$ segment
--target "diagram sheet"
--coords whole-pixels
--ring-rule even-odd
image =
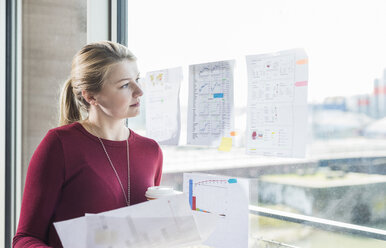
[[[183,191],[189,194],[189,202],[192,210],[206,214],[214,214],[219,216],[219,221],[214,231],[203,244],[216,248],[234,248],[232,247],[244,248],[248,248],[249,216],[249,187],[248,180],[244,179],[204,174],[196,173],[184,173],[183,187]]]
[[[246,148],[248,154],[256,154],[269,156],[288,157],[305,157],[307,126],[307,99],[308,77],[308,59],[304,50],[300,49],[294,49],[271,54],[267,54],[246,56],[248,79],[247,129],[246,132]]]
[[[190,65],[189,70],[189,91],[188,114],[188,129],[187,144],[200,145],[219,146],[222,137],[229,137],[230,133],[234,128],[234,118],[233,114],[234,100],[234,93],[233,89],[234,79],[234,60],[229,60],[202,64]]]
[[[56,229],[64,247],[69,247],[73,248],[82,247],[104,248],[133,247],[177,247],[200,244],[208,237],[203,234],[212,232],[219,218],[214,215],[206,216],[205,219],[200,216],[195,215],[189,206],[187,195],[182,194],[175,196],[167,197],[119,209],[97,214],[87,214],[86,216],[69,220],[54,223]]]
[[[170,145],[178,145],[180,134],[180,103],[179,98],[180,86],[182,79],[182,68],[180,67],[175,68],[160,70],[147,73],[145,80],[146,96],[146,135],[151,138],[156,140],[159,144]]]

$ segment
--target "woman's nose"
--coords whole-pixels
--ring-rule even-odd
[[[139,84],[135,83],[135,88],[133,92],[133,97],[138,97],[143,95],[143,92]]]

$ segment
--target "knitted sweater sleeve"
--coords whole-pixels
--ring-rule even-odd
[[[21,209],[20,217],[17,232],[13,239],[12,246],[16,248],[23,247],[48,247],[48,231],[50,227],[57,203],[60,196],[62,186],[64,182],[65,173],[64,166],[65,165],[63,147],[58,135],[55,131],[50,130],[46,135],[37,148],[32,157],[28,168]]]
[[[157,143],[158,151],[158,155],[156,159],[156,163],[157,167],[155,178],[154,184],[155,186],[159,186],[161,181],[162,174],[163,160],[163,154],[161,149],[159,145]]]

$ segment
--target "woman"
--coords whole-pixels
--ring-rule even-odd
[[[134,55],[124,46],[110,42],[100,42],[86,45],[75,56],[72,63],[71,78],[66,82],[61,95],[60,126],[49,131],[36,150],[29,164],[25,186],[18,229],[13,241],[13,247],[63,247],[52,223],[82,216],[86,213],[97,213],[131,205],[145,201],[145,191],[150,186],[159,185],[162,171],[162,152],[159,146],[154,140],[142,137],[124,126],[124,119],[139,115],[139,101],[143,93],[138,84],[139,75]]]

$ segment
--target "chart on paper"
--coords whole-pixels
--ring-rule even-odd
[[[188,124],[188,144],[203,145],[209,145],[218,146],[222,137],[228,136],[233,129],[234,124],[233,109],[233,80],[234,60],[229,61],[222,61],[202,64],[192,65],[189,68],[189,101]]]
[[[307,125],[307,97],[308,75],[308,60],[304,51],[300,49],[296,49],[272,54],[255,55],[247,56],[248,84],[247,127],[246,137],[247,147],[247,153],[271,156],[290,157],[301,157],[305,155],[305,144]]]
[[[227,187],[228,181],[219,179],[206,180],[195,182],[194,183],[192,178],[189,181],[189,200],[192,210],[217,214],[225,218],[228,208],[228,191]]]
[[[214,248],[248,247],[248,223],[249,213],[248,209],[249,203],[249,188],[248,181],[242,179],[223,176],[195,173],[184,173],[183,191],[189,195],[189,203],[192,210],[203,213],[214,214],[219,217],[219,221],[215,231],[204,244]]]

